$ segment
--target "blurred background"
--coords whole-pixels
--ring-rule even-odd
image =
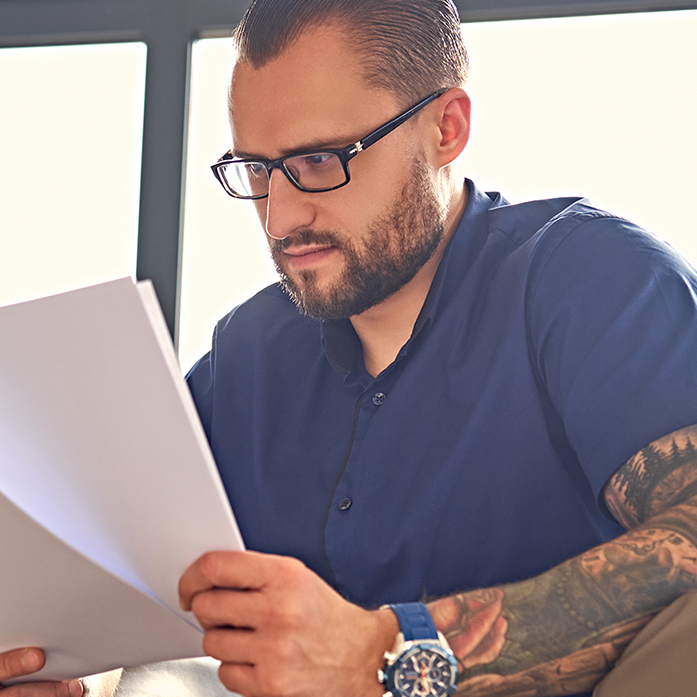
[[[469,23],[462,26],[471,61],[469,90],[473,103],[472,138],[458,165],[482,189],[500,191],[512,201],[559,195],[586,195],[595,204],[636,221],[671,243],[697,267],[697,236],[689,207],[697,192],[697,10]],[[136,273],[136,266],[147,49],[145,42],[0,48],[0,306]],[[178,350],[184,372],[207,350],[216,319],[276,278],[251,204],[227,197],[208,168],[231,145],[226,116],[226,87],[233,57],[229,37],[194,41],[191,51],[179,285]]]

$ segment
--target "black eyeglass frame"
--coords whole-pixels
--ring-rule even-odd
[[[381,126],[357,142],[342,149],[329,149],[311,150],[293,153],[274,160],[268,160],[252,158],[234,159],[230,150],[224,154],[211,168],[213,173],[221,184],[226,193],[235,198],[247,200],[258,200],[268,197],[269,193],[250,196],[243,196],[233,191],[229,186],[225,177],[219,170],[231,163],[252,163],[261,164],[266,167],[268,177],[270,182],[272,170],[276,168],[280,169],[294,186],[301,191],[311,193],[321,193],[335,190],[347,185],[351,180],[348,162],[354,157],[390,133],[413,116],[419,111],[445,93],[448,89],[441,89],[422,100],[401,114]],[[342,165],[347,180],[337,186],[315,189],[309,189],[299,184],[285,164],[288,159],[310,155],[320,155],[331,154],[337,156]]]

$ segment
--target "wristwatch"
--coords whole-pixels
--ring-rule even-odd
[[[378,671],[378,680],[386,686],[385,697],[445,697],[454,691],[457,666],[454,656],[444,636],[437,631],[428,611],[423,603],[406,603],[382,606],[392,610],[397,616],[400,626],[400,630],[393,650],[385,654],[385,667]]]

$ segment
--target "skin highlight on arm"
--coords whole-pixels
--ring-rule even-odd
[[[473,696],[532,697],[589,691],[610,670],[626,645],[654,615],[685,592],[697,588],[697,426],[690,426],[655,441],[628,460],[609,481],[603,492],[606,504],[616,519],[629,530],[626,534],[587,551],[534,578],[509,585],[465,592],[428,604],[436,626],[446,635],[458,661],[458,694]]]

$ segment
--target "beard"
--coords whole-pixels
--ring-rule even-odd
[[[389,211],[375,219],[369,226],[366,238],[359,247],[350,240],[332,231],[299,230],[283,240],[270,240],[271,255],[282,284],[302,314],[326,321],[344,319],[358,315],[387,299],[414,278],[416,274],[432,257],[444,236],[445,226],[445,209],[439,200],[429,170],[420,158],[415,163],[397,199]],[[283,250],[294,244],[307,245],[311,244],[336,246],[343,254],[344,262],[339,278],[325,287],[320,287],[314,270],[299,271],[297,280],[289,277],[282,268]]]

